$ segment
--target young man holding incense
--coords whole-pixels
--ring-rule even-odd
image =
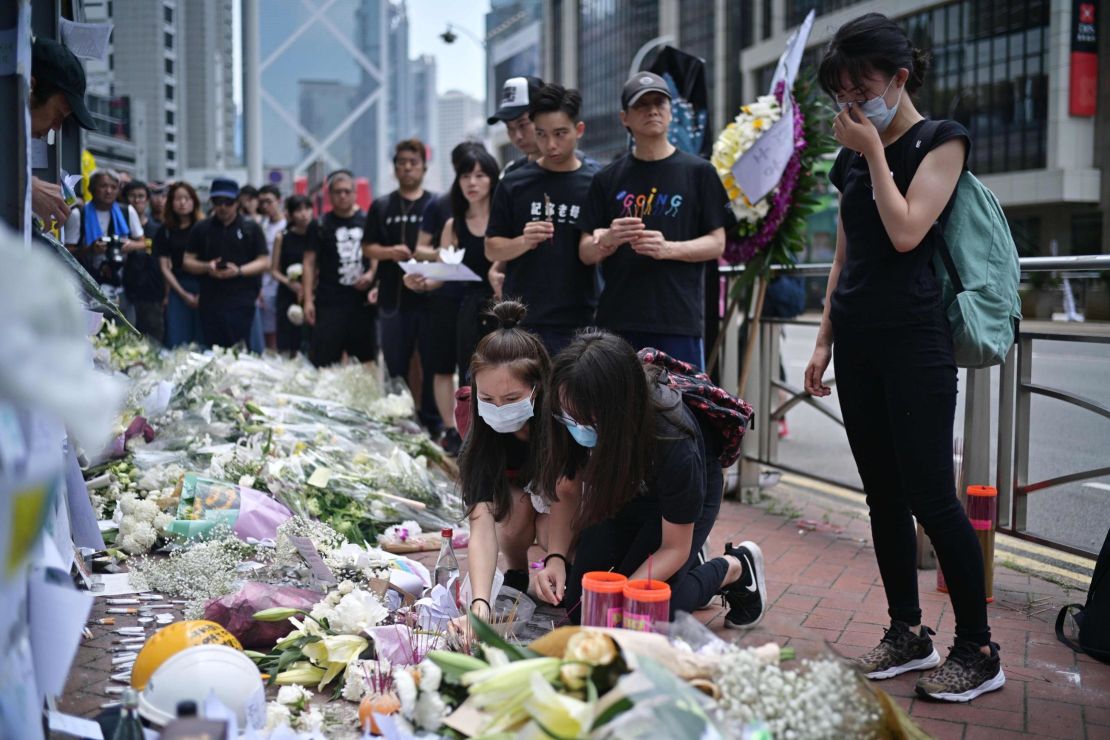
[[[653,347],[698,367],[704,367],[704,262],[718,259],[724,250],[729,203],[726,191],[711,163],[675,148],[666,138],[672,115],[669,88],[664,79],[651,72],[638,72],[627,81],[622,91],[620,119],[635,139],[632,151],[601,170],[594,178],[579,225],[583,232],[579,249],[582,262],[588,265],[600,265],[604,285],[597,311],[597,325],[620,335],[636,348]]]
[[[530,114],[541,155],[537,161],[519,165],[501,180],[494,194],[485,243],[486,256],[490,261],[506,261],[506,275],[502,295],[523,301],[528,309],[526,327],[539,336],[552,356],[570,343],[576,329],[592,323],[597,301],[597,269],[579,259],[580,217],[595,169],[576,156],[576,146],[586,127],[580,119],[581,97],[579,91],[548,83],[531,99]]]

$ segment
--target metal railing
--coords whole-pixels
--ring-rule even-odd
[[[1110,406],[1060,388],[1033,383],[1034,342],[1047,340],[1110,345],[1110,334],[1039,331],[1022,331],[1000,369],[997,437],[991,445],[991,369],[968,370],[966,378],[962,461],[963,477],[969,481],[989,481],[993,450],[997,449],[998,530],[1072,553],[1088,555],[1092,552],[1030,533],[1027,526],[1028,496],[1056,486],[1110,475],[1110,448],[1107,452],[1107,465],[1036,481],[1029,481],[1031,404],[1034,396],[1054,399],[1110,420]],[[818,321],[801,319],[765,319],[761,322],[751,372],[743,395],[755,406],[754,430],[745,438],[744,459],[841,485],[819,472],[785,465],[778,458],[777,423],[792,409],[805,403],[842,427],[839,410],[778,378],[781,327],[785,325],[816,326]],[[1110,270],[1110,255],[1024,258],[1020,260],[1022,272],[1052,272],[1071,273]],[[727,332],[720,367],[725,386],[736,392],[740,318],[736,316],[721,330]],[[741,466],[739,486],[744,493],[758,490],[758,465]],[[801,264],[790,270],[790,274],[807,277],[828,276],[832,264]],[[744,270],[743,265],[720,268],[730,283]],[[779,393],[785,394],[785,400],[778,401]],[[835,377],[825,381],[832,386]]]

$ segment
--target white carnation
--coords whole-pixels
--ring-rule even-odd
[[[406,668],[402,667],[395,670],[393,678],[395,691],[400,702],[402,715],[408,719],[412,719],[416,708],[417,688],[412,673]]]
[[[356,660],[346,667],[344,685],[342,692],[342,697],[348,701],[359,703],[366,694],[369,688],[366,680],[363,668],[363,662]]]
[[[312,694],[302,686],[298,685],[288,685],[280,687],[277,696],[277,702],[282,705],[289,706],[294,706],[302,702],[306,703],[311,700]]]
[[[269,702],[266,706],[266,724],[265,728],[267,732],[275,730],[282,727],[289,727],[291,720],[291,713],[288,707],[282,704],[275,702]]]
[[[440,728],[448,713],[448,707],[437,691],[421,691],[417,699],[412,720],[418,727],[428,731],[434,731]]]

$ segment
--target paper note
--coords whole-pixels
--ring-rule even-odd
[[[308,537],[289,537],[290,541],[309,567],[315,580],[320,583],[337,583],[336,579],[328,567],[323,561],[315,546]]]
[[[140,593],[146,593],[150,589],[142,588],[138,588],[131,585],[130,581],[130,577],[128,573],[116,573],[112,574],[103,574],[99,575],[100,581],[103,585],[103,590],[93,594],[98,597],[109,596],[116,596],[125,594]]]
[[[48,582],[43,571],[36,571],[30,578],[30,598],[29,611],[30,635],[35,674],[39,691],[45,696],[60,696],[64,690],[71,663],[78,647],[93,600],[91,595],[69,586],[63,586]]]
[[[109,40],[114,25],[107,23],[77,23],[61,18],[59,27],[62,43],[80,58],[100,60],[107,59]]]
[[[103,740],[101,728],[97,722],[79,717],[62,713],[56,710],[48,711],[48,723],[50,731],[66,735],[94,740]]]
[[[421,275],[428,279],[437,280],[446,282],[459,281],[474,282],[482,279],[468,267],[462,264],[450,264],[442,262],[423,262],[410,261],[400,263],[402,270],[407,274],[414,274]]]
[[[773,94],[778,81],[786,82],[781,118],[759,136],[753,145],[741,155],[732,169],[737,184],[751,203],[758,203],[777,186],[794,151],[794,132],[792,88],[815,16],[811,10],[801,27],[789,38],[778,63],[769,94]]]

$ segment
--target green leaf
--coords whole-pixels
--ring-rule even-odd
[[[289,648],[284,651],[280,655],[275,668],[274,673],[279,673],[292,663],[303,658],[303,652],[298,648]]]
[[[502,650],[508,655],[512,661],[541,657],[539,654],[525,647],[511,644],[501,637],[491,626],[471,612],[469,617],[476,636],[480,642]]]
[[[596,730],[614,719],[621,714],[629,710],[634,706],[632,701],[627,698],[623,698],[608,707],[602,714],[596,718],[590,730]]]

